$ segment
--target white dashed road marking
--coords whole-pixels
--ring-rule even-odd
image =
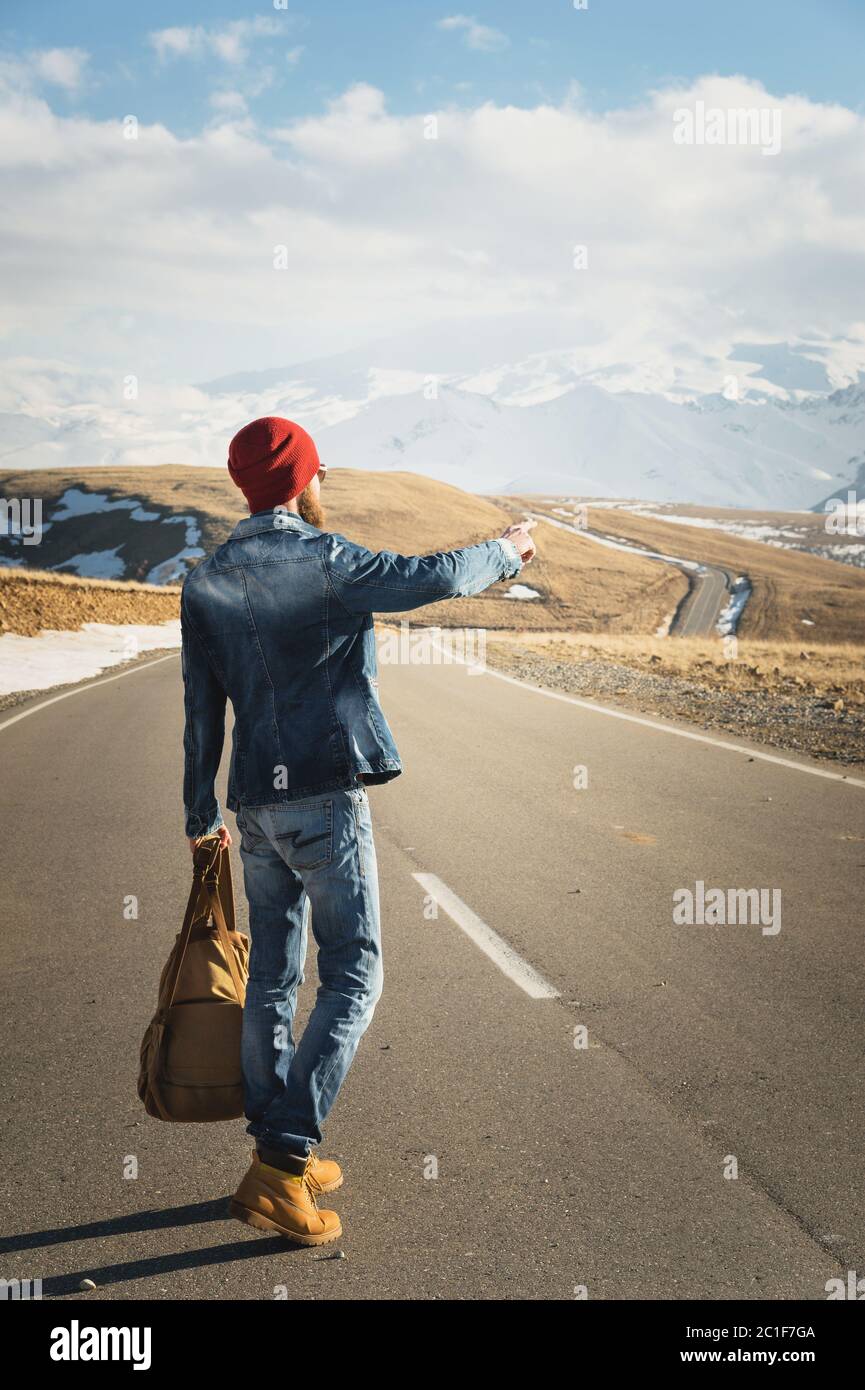
[[[435,875],[414,872],[413,877],[427,894],[440,906],[455,923],[498,967],[503,973],[533,999],[550,999],[559,997],[559,992],[548,982]]]

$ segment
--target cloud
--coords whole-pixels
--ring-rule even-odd
[[[586,110],[578,93],[558,105],[451,107],[434,113],[393,114],[377,87],[357,83],[319,112],[269,130],[245,118],[234,84],[213,99],[221,119],[184,139],[159,124],[139,126],[137,139],[126,139],[120,122],[61,116],[7,72],[0,105],[0,169],[8,193],[1,248],[7,269],[0,311],[4,353],[104,363],[115,375],[193,381],[248,366],[299,360],[398,332],[408,341],[430,323],[445,325],[454,356],[505,317],[518,328],[506,347],[493,327],[487,333],[488,366],[556,346],[579,349],[580,369],[613,373],[638,363],[652,389],[720,389],[721,364],[737,342],[823,341],[831,362],[844,339],[861,344],[865,310],[865,210],[858,192],[865,176],[865,115],[838,106],[773,95],[743,78],[710,77],[657,91],[638,107],[600,114]],[[698,102],[721,108],[771,107],[782,111],[783,147],[771,160],[751,146],[676,144],[673,113]],[[580,246],[586,246],[586,269],[577,269]]]
[[[190,56],[196,51],[201,52],[204,46],[206,32],[202,26],[196,28],[186,27],[172,27],[150,33],[149,40],[160,59],[165,60],[171,57]]]
[[[467,48],[488,53],[501,51],[509,46],[510,39],[500,31],[479,23],[475,18],[459,14],[441,19],[437,26],[445,31],[462,31]]]
[[[69,93],[78,91],[84,79],[84,70],[89,59],[88,52],[78,48],[55,48],[33,52],[30,56],[30,62],[35,76],[44,83],[61,87]]]
[[[202,25],[171,27],[151,32],[147,37],[162,62],[184,57],[193,58],[213,56],[230,65],[238,65],[248,60],[251,42],[258,37],[275,37],[284,31],[279,19],[257,16],[251,19],[234,20],[219,28],[208,28]],[[297,61],[290,54],[299,54],[299,50],[290,50],[288,61]]]
[[[246,100],[243,94],[235,90],[224,90],[214,92],[209,96],[210,104],[216,111],[229,115],[246,115],[248,110]]]
[[[368,84],[359,82],[328,103],[326,115],[297,120],[291,126],[274,129],[273,136],[291,146],[294,151],[305,160],[309,169],[333,170],[344,165],[387,165],[417,150],[417,130],[406,122],[390,118],[387,113],[384,95],[380,90]]]

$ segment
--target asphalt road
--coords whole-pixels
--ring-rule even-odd
[[[244,1172],[250,1145],[241,1122],[207,1127],[168,1126],[146,1117],[135,1093],[139,1041],[155,1002],[158,974],[180,922],[190,873],[179,804],[181,705],[179,660],[174,657],[75,694],[0,730],[3,763],[4,1075],[0,1276],[42,1279],[46,1297],[267,1299],[283,1288],[292,1299],[571,1299],[582,1285],[590,1298],[825,1298],[825,1281],[865,1267],[861,1023],[865,1001],[861,904],[865,851],[865,788],[621,718],[458,667],[384,667],[381,689],[408,771],[393,784],[371,791],[382,882],[386,991],[327,1127],[325,1151],[343,1162],[347,1184],[334,1198],[346,1231],[336,1246],[300,1250],[224,1219],[225,1200]],[[674,926],[672,893],[694,884],[782,890],[782,930],[765,936],[758,925]],[[432,875],[471,911],[468,936],[443,909],[433,918],[417,875]],[[534,998],[520,982],[523,962],[550,988]],[[510,952],[495,956],[476,919],[497,933]],[[138,900],[138,920],[123,915],[130,894]],[[576,765],[585,766],[588,786],[574,788]],[[315,985],[310,961],[304,1006]]]
[[[717,622],[729,599],[729,580],[725,571],[704,564],[701,573],[684,570],[691,586],[690,591],[671,626],[671,635],[698,637],[717,635]]]

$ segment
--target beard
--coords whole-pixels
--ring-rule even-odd
[[[308,485],[299,495],[297,499],[298,512],[302,520],[320,530],[324,529],[325,515],[319,499],[312,492],[311,485]]]

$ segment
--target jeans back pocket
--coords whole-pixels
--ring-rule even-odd
[[[290,866],[299,870],[310,870],[322,867],[331,861],[333,850],[333,804],[332,799],[301,804],[289,803],[271,811],[275,842],[281,855]]]

